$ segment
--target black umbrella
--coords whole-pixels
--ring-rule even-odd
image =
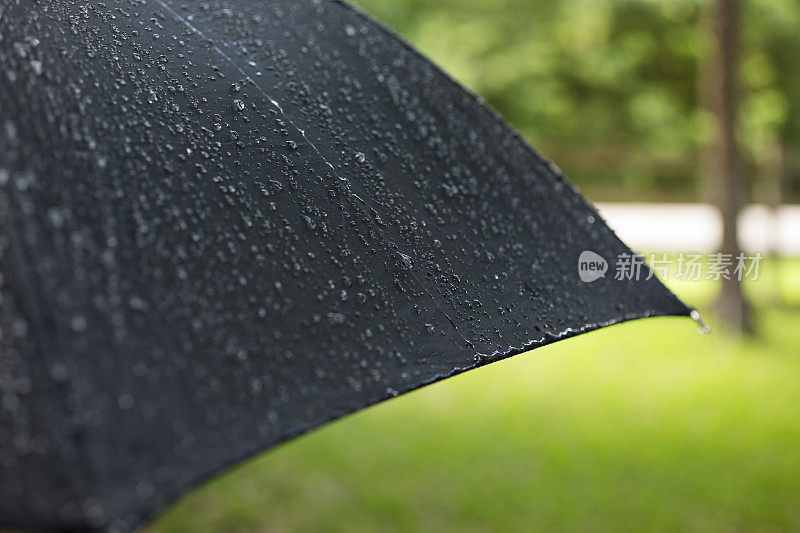
[[[197,3],[154,0],[44,1],[35,5],[11,0],[0,7],[0,520],[9,526],[69,529],[130,529],[223,467],[355,410],[492,361],[609,324],[652,315],[688,315],[691,311],[651,276],[614,271],[618,260],[641,266],[588,203],[551,164],[540,156],[474,95],[464,90],[393,34],[342,3],[316,0],[222,0]]]

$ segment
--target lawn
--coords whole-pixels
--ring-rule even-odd
[[[648,319],[614,326],[492,364],[373,407],[279,447],[210,482],[174,506],[147,530],[151,533],[211,531],[476,531],[501,530],[596,531],[800,531],[800,334],[800,260],[765,264],[759,281],[749,283],[748,292],[759,307],[757,337],[741,340],[715,330],[710,336],[699,335],[692,320],[675,318]],[[715,289],[710,282],[685,282],[674,286],[687,301],[706,309]],[[782,307],[774,305],[778,275],[781,279]]]

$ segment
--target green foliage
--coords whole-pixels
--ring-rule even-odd
[[[451,74],[481,95],[535,145],[558,163],[571,178],[596,198],[613,197],[697,198],[700,152],[714,137],[713,122],[699,104],[699,72],[707,67],[709,44],[705,25],[707,2],[693,0],[356,0],[357,4],[400,33]],[[777,138],[790,152],[790,163],[800,157],[800,8],[795,0],[744,0],[743,18],[741,137],[749,157],[757,161],[766,144]],[[789,168],[797,182],[800,168]]]

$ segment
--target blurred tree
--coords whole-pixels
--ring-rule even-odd
[[[713,36],[711,50],[707,57],[708,75],[702,76],[701,86],[706,90],[705,101],[715,116],[717,135],[711,151],[709,168],[715,180],[716,190],[716,204],[722,217],[722,240],[720,254],[734,262],[741,252],[737,234],[737,221],[743,202],[743,175],[737,131],[739,85],[738,80],[740,0],[715,0],[709,7],[707,19],[710,32]],[[738,332],[750,331],[750,312],[743,295],[740,279],[733,275],[722,277],[721,288],[716,307],[717,316],[726,327]]]
[[[797,149],[800,145],[800,114],[798,110],[800,103],[800,7],[795,0],[750,0],[744,4],[743,49],[741,76],[744,90],[741,111],[741,140],[752,156],[755,179],[752,195],[754,201],[766,204],[772,209],[773,239],[763,251],[767,254],[776,256],[778,208],[783,201],[797,201],[800,183],[797,179],[800,169]],[[772,291],[774,303],[781,304],[782,289],[780,283],[781,275],[774,275]],[[773,268],[781,269],[781,263],[773,262]]]

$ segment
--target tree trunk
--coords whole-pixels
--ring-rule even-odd
[[[713,163],[716,185],[716,202],[722,217],[723,231],[720,253],[731,255],[734,265],[740,252],[737,236],[737,219],[743,203],[743,185],[742,168],[736,132],[737,122],[738,88],[737,80],[739,45],[738,27],[740,6],[740,0],[716,0],[711,18],[714,39],[713,68],[708,85],[710,92],[708,100],[717,119],[718,133],[716,145],[713,151]],[[719,296],[716,305],[716,316],[725,328],[739,333],[751,331],[751,319],[748,305],[744,298],[740,281],[731,273],[730,279],[723,279]]]

